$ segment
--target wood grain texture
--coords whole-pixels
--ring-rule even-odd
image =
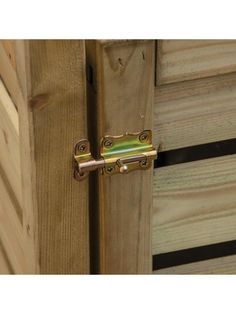
[[[0,74],[9,93],[19,113],[19,134],[22,183],[23,223],[24,251],[27,256],[24,272],[29,273],[89,273],[88,218],[88,182],[76,182],[73,178],[72,156],[75,143],[80,139],[86,137],[85,61],[84,41],[26,41],[19,40],[10,42],[0,41]]]
[[[1,242],[0,243],[0,273],[1,275],[5,274],[6,275],[13,274],[14,272],[7,256],[4,248]]]
[[[236,71],[236,40],[159,40],[157,47],[157,66],[156,70],[157,80],[157,84],[163,84],[195,79],[217,75]]]
[[[6,44],[4,40],[0,40],[0,75],[3,82],[12,99],[14,104],[17,107],[23,104],[21,85],[19,81],[17,72],[18,62],[16,61],[18,52],[14,51],[17,43],[22,43],[22,41],[17,41],[11,42],[10,46],[11,54],[14,55],[14,63],[12,63],[12,59],[10,57],[9,59],[9,54],[6,48]]]
[[[12,266],[15,273],[22,274],[27,271],[27,265],[26,261],[27,257],[25,254],[25,241],[22,224],[21,224],[16,212],[15,205],[3,180],[0,174],[0,238],[1,242],[5,249],[7,255],[10,261]]]
[[[129,41],[95,42],[87,41],[87,63],[93,68],[94,80],[90,87],[89,91],[92,102],[91,106],[97,109],[97,148],[101,137],[108,134],[113,135],[120,135],[126,132],[136,132],[145,129],[152,129],[152,111],[153,95],[154,41]],[[152,198],[152,169],[144,172],[139,171],[124,175],[118,175],[110,177],[99,176],[99,209],[100,267],[100,273],[107,274],[130,273],[151,273],[151,220]]]
[[[0,74],[6,88],[19,114],[19,139],[21,175],[22,197],[22,208],[23,214],[21,218],[23,226],[23,234],[25,239],[24,246],[24,251],[27,257],[25,261],[24,273],[38,273],[38,258],[36,257],[37,253],[37,220],[36,216],[37,212],[33,203],[35,196],[33,193],[32,174],[32,161],[34,160],[33,151],[33,147],[30,143],[30,134],[32,134],[32,129],[29,122],[31,115],[28,109],[28,101],[23,82],[21,73],[25,73],[25,60],[26,58],[24,48],[24,41],[11,41],[11,48],[14,53],[14,57],[17,64],[13,65],[6,50],[6,45],[4,45],[4,41],[0,41]]]
[[[16,62],[16,68],[11,68],[8,63],[8,71],[4,73],[6,78],[8,78],[10,85],[8,85],[8,89],[10,92],[18,110],[19,116],[19,132],[21,165],[23,209],[23,226],[25,238],[25,253],[27,257],[27,273],[39,274],[39,255],[38,232],[38,212],[36,194],[36,175],[34,149],[34,136],[32,111],[28,103],[27,84],[30,84],[30,80],[29,71],[26,63],[29,62],[29,55],[27,41],[19,40],[21,41],[14,41],[14,47]]]
[[[153,254],[157,254],[194,247],[233,240],[236,238],[235,230],[236,220],[236,196],[235,192],[236,184],[236,155],[228,155],[230,156],[216,158],[165,167],[155,170],[154,177],[154,189],[153,228]]]
[[[1,41],[7,55],[11,63],[13,68],[16,69],[16,63],[15,50],[14,45],[15,47],[15,41],[13,40],[3,40]]]
[[[209,78],[186,82],[177,83],[169,85],[165,85],[155,88],[154,113],[154,142],[157,147],[159,146],[159,150],[163,151],[217,141],[224,140],[230,138],[235,138],[236,134],[236,73]]]
[[[231,255],[233,256],[222,257],[208,260],[199,262],[182,265],[167,268],[158,270],[159,271],[154,271],[153,274],[164,274],[168,275],[168,274],[172,275],[191,274],[236,274],[236,255]]]
[[[78,182],[74,180],[73,175],[72,159],[73,147],[78,140],[86,137],[86,111],[85,80],[85,58],[84,41],[28,41],[30,85],[28,84],[28,93],[29,105],[33,113],[34,139],[34,147],[36,170],[36,186],[37,192],[40,272],[65,274],[74,273],[89,273],[88,221],[88,181]]]
[[[20,157],[19,134],[19,127],[18,114],[1,80],[0,81],[0,145],[1,149],[0,158],[0,166],[3,170],[7,176],[7,178],[15,194],[20,205],[22,206],[22,197],[21,178]]]

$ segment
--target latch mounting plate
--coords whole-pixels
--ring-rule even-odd
[[[108,176],[121,173],[128,173],[135,170],[145,170],[151,167],[152,163],[152,160],[156,159],[157,155],[157,151],[152,144],[152,134],[151,130],[143,130],[145,131],[134,133],[125,133],[124,135],[114,136],[107,135],[101,139],[100,146],[100,157],[97,161],[91,156],[89,140],[81,140],[76,144],[74,152],[74,177],[78,180],[85,178],[91,170],[101,169],[101,173]]]

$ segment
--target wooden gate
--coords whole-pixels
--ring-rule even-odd
[[[236,42],[219,40],[210,41],[154,40],[32,41],[0,41],[0,273],[86,274],[93,273],[109,274],[186,273],[236,273],[236,192],[236,144]],[[126,174],[103,175],[100,170],[93,171],[88,177],[78,182],[73,175],[74,169],[73,154],[76,143],[82,139],[89,139],[92,156],[97,160],[100,156],[102,138],[106,136],[118,136],[152,129],[152,141],[158,152],[158,156],[150,169],[134,171]]]

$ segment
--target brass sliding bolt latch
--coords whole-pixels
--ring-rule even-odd
[[[156,159],[157,155],[157,151],[152,144],[152,134],[151,130],[145,130],[138,133],[125,134],[120,136],[106,136],[101,140],[100,147],[100,158],[96,160],[92,157],[90,150],[90,145],[89,141],[85,139],[81,140],[75,145],[74,154],[74,176],[76,180],[81,180],[88,176],[89,172],[97,169],[101,169],[101,173],[109,176],[120,173],[123,174],[136,170],[145,170],[150,168],[152,164],[152,160]]]

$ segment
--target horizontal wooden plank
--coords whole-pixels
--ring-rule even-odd
[[[159,146],[159,151],[164,151],[184,147],[223,140],[236,137],[236,73],[226,75],[193,81],[162,86],[155,89],[154,122],[154,139],[155,145]]]
[[[0,165],[6,175],[8,181],[12,189],[13,190],[20,205],[22,205],[22,200],[21,177],[20,158],[19,135],[19,129],[18,114],[1,80],[0,81],[0,145],[1,149],[0,160]]]
[[[158,42],[157,49],[158,49],[157,56],[157,83],[160,84],[170,83],[178,81],[191,80],[193,79],[207,77],[225,73],[228,73],[236,71],[236,40],[163,40]]]
[[[233,256],[222,257],[208,260],[195,263],[193,263],[182,265],[161,269],[153,272],[153,274],[236,274],[236,255],[231,255]]]
[[[1,174],[0,175],[0,240],[5,249],[7,255],[13,268],[14,272],[18,274],[25,273],[25,267],[26,267],[24,251],[25,243],[23,231],[23,228],[17,215],[16,210],[14,207],[14,203],[11,198],[6,187]]]
[[[154,188],[153,194],[154,198],[153,215],[153,255],[168,252],[215,243],[228,241],[236,239],[235,229],[236,221],[236,155],[230,155],[228,156],[215,158],[160,168],[154,171]]]

